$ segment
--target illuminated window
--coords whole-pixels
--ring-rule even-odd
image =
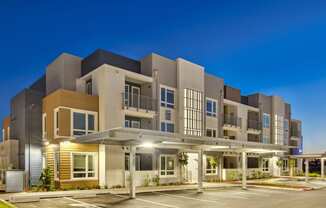
[[[202,124],[203,112],[202,114],[203,109],[202,92],[190,89],[184,89],[184,134],[198,136],[202,136]]]
[[[211,129],[207,128],[206,131],[206,136],[208,137],[212,137],[216,138],[217,136],[217,135],[216,131],[217,133],[216,129]]]
[[[173,176],[175,175],[176,157],[175,155],[160,155],[160,175],[163,176]]]
[[[94,153],[72,153],[72,176],[74,179],[85,178],[95,178],[96,176],[95,168],[96,160],[96,154]]]
[[[168,132],[173,133],[174,131],[174,124],[170,122],[161,122],[161,131],[164,132]]]

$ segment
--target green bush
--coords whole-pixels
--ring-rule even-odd
[[[52,186],[52,180],[51,182],[52,175],[51,170],[49,168],[45,168],[45,170],[44,168],[39,179],[41,184],[40,187],[42,189],[46,191],[49,191],[53,189]]]
[[[153,183],[157,186],[161,185],[160,184],[160,179],[159,175],[156,175],[152,180]]]
[[[146,174],[145,178],[144,179],[144,186],[147,187],[149,186],[151,182],[151,179],[149,175],[150,174]]]

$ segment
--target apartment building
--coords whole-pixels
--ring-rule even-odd
[[[185,182],[201,184],[204,180],[231,180],[231,173],[244,171],[248,174],[258,170],[275,176],[288,171],[288,159],[291,154],[300,154],[302,150],[301,122],[292,118],[290,105],[278,96],[267,96],[262,94],[242,95],[240,90],[224,84],[224,79],[205,73],[205,67],[180,58],[174,60],[152,53],[139,61],[98,49],[84,59],[68,54],[62,54],[47,67],[45,77],[45,92],[41,103],[42,114],[39,119],[43,145],[41,161],[44,167],[48,167],[52,170],[54,184],[58,187],[88,187],[141,186],[150,181],[159,180],[161,184]],[[277,160],[283,160],[283,168],[276,166]]]

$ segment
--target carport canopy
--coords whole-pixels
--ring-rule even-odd
[[[136,151],[136,147],[145,147],[164,148],[179,149],[197,151],[199,156],[198,171],[198,191],[202,192],[202,173],[203,165],[202,161],[203,151],[232,151],[241,153],[242,157],[242,186],[245,190],[246,186],[247,153],[252,153],[265,154],[270,153],[285,152],[294,147],[274,144],[267,144],[235,140],[229,140],[222,138],[215,138],[203,136],[200,137],[184,135],[176,133],[170,133],[150,130],[127,128],[115,128],[109,130],[87,135],[77,137],[71,140],[71,142],[86,144],[95,144],[116,145],[129,146],[130,150],[130,197],[135,199],[135,185],[134,181],[135,163],[134,159]]]

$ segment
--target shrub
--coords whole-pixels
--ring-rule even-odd
[[[149,175],[150,174],[146,174],[145,178],[144,179],[144,186],[147,187],[149,186],[151,182],[151,179]]]
[[[156,175],[152,180],[153,184],[154,182],[156,186],[159,186],[160,184],[160,179],[159,175]]]
[[[52,175],[51,170],[49,168],[45,168],[45,170],[44,168],[39,179],[41,184],[40,187],[41,188],[44,190],[48,191],[52,190],[52,185],[51,181]]]

